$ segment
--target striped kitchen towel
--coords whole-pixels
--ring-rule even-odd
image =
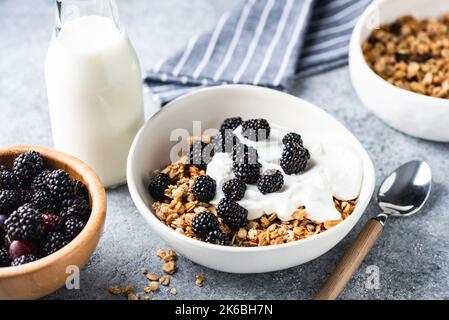
[[[215,28],[206,34],[195,36],[190,40],[184,50],[165,60],[160,61],[147,75],[145,80],[154,96],[162,105],[181,95],[205,86],[238,83],[258,85],[287,91],[293,80],[330,69],[347,63],[348,46],[351,33],[359,16],[372,0],[243,0],[235,9],[222,15]]]

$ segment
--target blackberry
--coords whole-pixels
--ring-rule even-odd
[[[370,35],[368,39],[368,42],[373,46],[375,46],[379,41],[379,40],[376,36],[372,35]]]
[[[2,247],[1,249],[0,247],[0,267],[6,267],[10,266],[11,262],[11,259],[9,253],[7,249]]]
[[[221,152],[231,153],[234,149],[240,142],[238,138],[232,131],[227,130],[221,132],[214,137],[211,142],[214,148],[214,151],[218,153]]]
[[[234,163],[241,164],[257,164],[258,160],[258,153],[256,149],[252,147],[248,146],[244,144],[239,144],[234,147],[232,155],[233,155],[233,159]]]
[[[284,183],[283,175],[282,174],[279,170],[272,169],[264,172],[260,177],[257,183],[257,186],[261,193],[264,194],[273,193],[279,191],[282,187]]]
[[[81,220],[73,217],[69,217],[65,222],[64,225],[64,231],[66,238],[66,240],[70,241],[76,237],[83,229],[85,225],[84,221]]]
[[[68,173],[61,169],[53,171],[48,174],[46,180],[48,188],[51,194],[56,201],[58,200],[61,201],[70,198],[74,196],[74,182],[70,177]]]
[[[59,212],[58,207],[55,202],[49,191],[41,190],[37,190],[39,191],[34,192],[31,196],[30,204],[35,208],[47,213],[57,213]]]
[[[4,244],[6,247],[7,242],[5,241],[6,239],[5,231],[4,226],[4,224],[6,220],[8,217],[7,215],[0,214],[0,249]]]
[[[197,167],[201,170],[206,170],[207,164],[211,161],[214,154],[214,144],[207,144],[201,141],[194,141],[189,147],[189,164],[193,165]]]
[[[210,231],[219,230],[219,222],[216,216],[211,213],[207,211],[199,213],[193,218],[192,223],[192,231],[199,237],[205,239]]]
[[[88,192],[87,188],[81,181],[75,180],[74,187],[74,191],[75,197],[78,197],[88,200]]]
[[[285,173],[289,175],[296,174],[300,173],[306,169],[307,163],[310,158],[310,154],[308,150],[302,146],[296,143],[290,143],[284,147],[281,159],[280,164]]]
[[[219,203],[217,209],[218,215],[224,222],[232,231],[236,231],[245,225],[247,220],[248,211],[236,202],[225,198],[222,198]]]
[[[52,172],[48,170],[44,170],[35,177],[31,183],[30,188],[30,189],[35,191],[38,190],[48,190],[47,183],[47,176]]]
[[[214,230],[209,232],[205,239],[205,241],[212,244],[221,245],[229,245],[230,240],[229,235],[225,233],[220,230]]]
[[[5,234],[2,238],[1,240],[0,238],[0,244],[3,244],[3,246],[8,247],[9,247],[9,246],[11,242],[11,238],[9,236]]]
[[[200,176],[196,178],[192,187],[192,192],[196,199],[202,202],[207,202],[211,200],[215,197],[216,191],[216,183],[214,179],[209,176],[205,175],[207,176]]]
[[[428,53],[430,52],[422,54],[417,54],[414,59],[416,62],[420,63],[424,63],[433,58],[432,53]]]
[[[15,240],[13,241],[12,241],[9,247],[9,252],[11,259],[15,259],[21,256],[29,254],[36,254],[38,251],[38,247],[35,243],[26,241]]]
[[[32,201],[33,193],[31,190],[26,189],[22,189],[17,191],[20,195],[22,198],[22,203],[30,203]]]
[[[242,180],[236,179],[232,179],[223,184],[222,189],[222,190],[225,195],[225,197],[229,199],[234,201],[238,201],[242,199],[243,198],[246,191],[246,185]]]
[[[248,184],[253,184],[257,183],[258,180],[260,175],[260,171],[262,166],[260,163],[252,164],[240,164],[234,163],[233,166],[233,171],[235,176],[239,179]]]
[[[229,118],[225,119],[220,128],[220,131],[225,131],[229,130],[233,131],[243,123],[243,121],[241,117],[231,117],[233,118]]]
[[[24,255],[17,258],[12,261],[11,266],[17,266],[22,265],[33,262],[38,260],[38,259],[35,255],[31,254],[27,254],[29,255]]]
[[[296,143],[302,145],[303,145],[303,141],[301,135],[298,134],[293,132],[291,132],[284,136],[284,137],[282,141],[284,145],[286,145],[292,143]]]
[[[0,189],[7,190],[13,190],[19,188],[20,181],[19,180],[17,176],[5,168],[1,168],[0,173]]]
[[[90,209],[89,205],[87,201],[81,198],[73,198],[71,199],[67,199],[62,202],[62,208],[59,214],[62,218],[75,217],[76,217],[82,220],[87,220],[90,214]]]
[[[395,53],[395,58],[396,62],[408,62],[410,59],[411,58],[409,54],[398,52]]]
[[[20,207],[23,203],[23,196],[21,192],[17,190],[4,190],[0,191],[0,214],[10,215],[11,213]]]
[[[68,243],[65,236],[62,232],[57,231],[53,231],[48,233],[42,243],[42,251],[46,256],[51,254],[57,251],[63,247],[68,244]]]
[[[165,191],[171,183],[170,179],[168,175],[164,173],[160,173],[151,179],[148,188],[150,195],[152,196],[155,201],[163,199]]]
[[[35,177],[37,175],[44,170],[44,166],[42,157],[39,153],[35,151],[30,151],[32,152],[27,152],[20,155],[14,160],[13,166],[13,170],[15,174],[21,181],[26,187]]]
[[[41,218],[45,226],[46,230],[51,231],[60,230],[62,227],[64,223],[64,219],[62,217],[52,214],[51,214],[46,213],[42,214]]]
[[[393,22],[389,27],[389,31],[393,34],[399,36],[401,33],[402,28],[402,24],[399,22]]]
[[[8,217],[7,215],[1,214],[0,215],[0,237],[2,237],[4,233],[4,224],[6,220]],[[1,244],[1,238],[0,240],[0,246]]]
[[[269,138],[271,129],[269,124],[267,120],[263,119],[252,119],[247,121],[243,122],[242,127],[242,135],[246,138],[253,141],[259,141],[264,140]]]
[[[39,240],[42,236],[44,232],[44,224],[41,219],[41,213],[27,205],[24,205],[13,212],[5,222],[5,229],[7,233],[12,239],[17,240],[30,241],[35,240]]]

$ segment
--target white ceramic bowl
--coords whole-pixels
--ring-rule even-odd
[[[361,100],[372,112],[391,126],[403,132],[413,136],[430,140],[445,142],[449,142],[449,99],[436,98],[412,92],[395,86],[382,79],[369,67],[364,58],[361,47],[362,43],[369,35],[373,29],[384,23],[390,23],[400,16],[410,14],[420,19],[433,17],[437,18],[449,12],[449,0],[377,0],[368,7],[358,22],[353,32],[350,45],[349,66],[353,85]]]
[[[256,273],[273,271],[287,268],[307,262],[320,256],[336,245],[354,226],[362,215],[372,196],[375,180],[373,165],[367,153],[355,137],[329,114],[305,101],[284,93],[268,89],[250,86],[231,85],[200,90],[177,99],[165,107],[145,124],[136,137],[130,151],[127,170],[128,186],[133,200],[138,209],[153,231],[165,240],[168,244],[182,255],[197,263],[217,270],[236,273]],[[323,136],[322,128],[328,128],[334,138],[338,137],[348,142],[359,154],[363,161],[364,177],[358,204],[353,214],[337,226],[323,233],[310,238],[286,244],[265,247],[247,248],[230,247],[214,245],[192,239],[174,231],[158,220],[151,210],[152,200],[147,190],[151,172],[168,164],[170,150],[174,143],[169,140],[172,129],[183,128],[192,131],[192,120],[200,120],[203,128],[217,128],[226,117],[239,115],[246,119],[260,117],[265,118],[272,122],[300,132],[304,127],[316,133],[317,138]]]

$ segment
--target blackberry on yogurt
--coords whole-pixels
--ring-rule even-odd
[[[257,185],[258,188],[262,194],[274,193],[275,192],[279,191],[282,187],[284,183],[283,175],[282,175],[281,171],[275,169],[271,169],[266,171],[262,174],[258,180]]]
[[[263,119],[252,119],[244,122],[243,121],[242,128],[242,135],[246,138],[253,141],[260,141],[268,139],[270,135],[271,130],[270,125],[267,120]]]
[[[206,170],[207,164],[211,161],[213,156],[215,152],[213,144],[208,144],[201,141],[194,141],[189,147],[189,164],[193,165],[197,167],[202,170]]]
[[[227,130],[233,131],[243,123],[243,121],[241,117],[231,117],[233,118],[229,118],[225,119],[220,128],[220,131],[229,131]]]

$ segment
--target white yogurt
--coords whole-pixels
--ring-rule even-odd
[[[264,195],[259,191],[256,185],[247,185],[245,196],[239,203],[248,210],[248,220],[258,219],[265,213],[276,213],[281,220],[286,221],[291,220],[294,212],[299,206],[306,206],[309,219],[319,222],[341,219],[341,215],[335,207],[333,200],[334,197],[341,200],[351,200],[358,197],[362,183],[363,175],[362,160],[354,150],[342,141],[313,141],[307,132],[301,132],[305,145],[311,153],[311,159],[305,172],[297,175],[284,175],[284,186],[280,191]],[[262,165],[262,170],[277,169],[283,173],[280,163],[283,147],[282,139],[290,130],[271,124],[271,133],[268,140],[256,142],[248,140],[241,135],[241,128],[236,128],[235,133],[242,142],[257,149],[259,156],[259,161]],[[207,174],[217,182],[217,194],[211,203],[216,206],[221,198],[223,198],[222,185],[230,179],[235,178],[232,168],[232,156],[227,153],[217,153],[207,167]]]
[[[66,22],[57,36],[52,41],[47,54],[46,63],[46,80],[54,143],[55,148],[70,153],[91,165],[107,187],[126,182],[126,163],[128,152],[135,135],[144,122],[141,74],[139,63],[134,50],[125,32],[119,30],[111,19],[100,16],[83,16]]]

